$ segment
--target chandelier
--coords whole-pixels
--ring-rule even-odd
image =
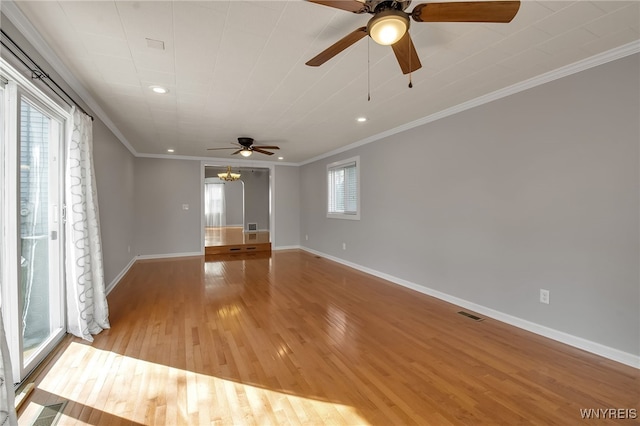
[[[231,166],[227,166],[227,170],[226,172],[218,173],[218,177],[222,180],[227,181],[234,181],[238,180],[241,176],[241,174],[239,173],[233,173],[231,170]]]

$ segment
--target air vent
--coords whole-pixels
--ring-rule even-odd
[[[482,318],[464,311],[459,311],[458,314],[460,314],[476,321],[481,321],[484,319]]]
[[[146,43],[148,48],[160,50],[165,50],[165,45],[163,41],[154,39],[146,38]]]
[[[250,231],[257,231],[257,223],[248,223],[247,226],[247,230]]]
[[[48,405],[43,406],[38,416],[31,425],[33,426],[51,426],[55,425],[58,421],[67,404],[67,401],[63,401],[65,402]]]

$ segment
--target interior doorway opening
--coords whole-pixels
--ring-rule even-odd
[[[270,169],[255,167],[232,167],[232,172],[240,174],[238,180],[228,181],[219,178],[218,174],[227,172],[227,166],[213,166],[205,165],[204,170],[204,193],[203,200],[204,248],[205,254],[214,254],[244,251],[271,251],[270,208]]]

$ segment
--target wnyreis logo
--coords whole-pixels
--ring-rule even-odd
[[[633,408],[609,408],[601,409],[590,408],[586,409],[580,409],[580,414],[582,419],[637,419],[638,417],[637,409]]]

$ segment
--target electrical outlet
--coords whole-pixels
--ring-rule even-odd
[[[342,245],[342,249],[345,250],[346,250],[346,243],[343,242]]]
[[[549,304],[550,302],[550,294],[549,290],[544,289],[540,289],[540,303]]]
[[[305,240],[308,241],[309,239],[308,235],[305,235]]]
[[[127,246],[127,253],[130,253],[131,251],[130,246]]]

